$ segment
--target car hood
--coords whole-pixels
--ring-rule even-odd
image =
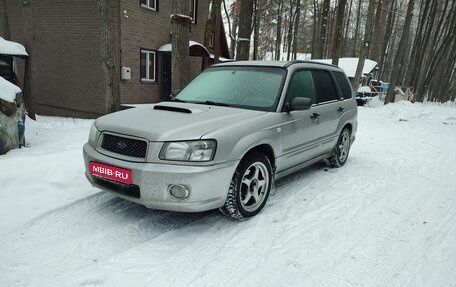
[[[244,121],[264,114],[267,112],[225,107],[185,103],[163,102],[163,103],[147,105],[114,113],[98,118],[95,123],[98,130],[102,132],[106,131],[143,138],[152,141],[170,141],[191,140],[200,139],[206,134],[219,128],[226,127],[230,125],[238,125],[240,121]]]

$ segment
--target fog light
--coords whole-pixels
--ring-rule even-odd
[[[168,188],[168,190],[171,196],[177,199],[181,199],[180,200],[184,199],[188,197],[190,193],[190,189],[188,186],[182,185],[170,185]]]

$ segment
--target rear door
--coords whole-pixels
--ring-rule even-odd
[[[327,151],[332,149],[338,136],[338,127],[340,120],[340,116],[344,109],[340,93],[338,93],[337,87],[330,72],[327,70],[312,70],[312,75],[315,87],[316,99],[317,104],[314,109],[316,114],[318,114],[319,132],[320,144],[321,144],[320,149],[321,153],[327,152]]]

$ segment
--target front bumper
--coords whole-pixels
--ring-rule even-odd
[[[90,144],[86,143],[83,148],[83,153],[86,170],[86,176],[92,185],[103,190],[111,192],[120,197],[136,203],[141,204],[149,208],[183,212],[197,212],[204,211],[221,207],[225,203],[230,183],[237,165],[236,161],[216,164],[209,166],[191,166],[151,163],[144,163],[130,162],[112,158],[99,153]],[[105,181],[91,175],[89,169],[89,163],[92,161],[131,170],[132,172],[133,188],[124,185],[120,185]],[[177,199],[171,196],[168,190],[169,186],[174,184],[184,185],[189,187],[191,191],[188,197],[182,200]]]

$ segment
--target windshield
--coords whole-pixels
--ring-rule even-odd
[[[283,68],[263,67],[215,67],[207,70],[202,73],[186,86],[175,98],[175,100],[196,103],[227,106],[249,109],[267,111],[274,111],[278,101],[286,72]]]

